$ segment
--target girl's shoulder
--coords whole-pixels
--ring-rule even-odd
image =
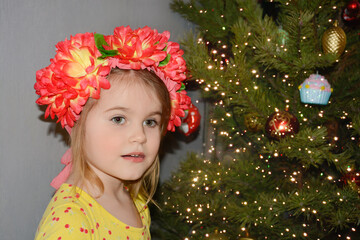
[[[150,214],[144,198],[139,196],[133,200],[135,205],[139,212],[143,225],[142,229],[129,226],[117,219],[108,212],[93,198],[80,188],[67,184],[63,184],[57,191],[50,202],[40,223],[35,240],[46,239],[92,239],[104,239],[102,238],[110,239],[114,236],[128,237],[132,236],[137,238],[141,236],[143,237],[138,239],[146,239],[151,236],[149,230],[150,222]]]
[[[61,209],[63,208],[70,209],[71,206],[76,207],[76,209],[78,209],[82,212],[84,212],[84,208],[86,208],[91,207],[95,200],[83,190],[73,185],[64,183],[60,187],[56,192],[53,197],[48,206],[48,208]],[[68,214],[68,211],[63,212]]]
[[[48,205],[40,222],[35,239],[87,239],[86,236],[92,229],[96,228],[96,224],[92,223],[91,219],[89,216],[89,209],[92,204],[89,200],[87,194],[86,195],[78,189],[68,184],[63,184],[56,192]],[[89,238],[90,240],[90,233]]]

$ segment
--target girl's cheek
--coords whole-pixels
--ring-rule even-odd
[[[110,134],[101,134],[98,139],[97,141],[99,146],[100,146],[105,150],[109,150],[113,148],[118,145],[119,145],[119,136],[117,136],[114,132]]]

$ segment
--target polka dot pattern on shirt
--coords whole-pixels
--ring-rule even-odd
[[[71,239],[88,240],[151,240],[149,228],[150,224],[150,216],[149,211],[144,201],[140,198],[134,200],[135,205],[139,212],[143,225],[141,228],[132,227],[120,221],[108,212],[93,198],[84,191],[77,187],[67,184],[63,184],[57,191],[50,202],[39,225],[35,238],[35,240],[67,240]]]

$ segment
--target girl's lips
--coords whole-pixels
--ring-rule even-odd
[[[123,155],[122,156],[123,159],[128,160],[134,162],[143,162],[145,159],[145,155],[141,152],[134,152],[132,153],[131,153]]]

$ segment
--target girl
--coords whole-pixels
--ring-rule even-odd
[[[182,83],[186,78],[185,74],[186,68],[179,45],[169,41],[169,32],[160,33],[147,27],[133,30],[129,27],[118,27],[110,37],[91,33],[79,34],[57,44],[57,53],[49,66],[38,71],[34,88],[39,96],[37,103],[41,105],[47,105],[45,116],[57,117],[62,126],[70,133],[71,149],[66,152],[61,161],[67,166],[50,184],[58,189],[48,206],[38,228],[35,239],[150,239],[150,218],[147,206],[153,195],[157,184],[159,173],[158,151],[161,139],[168,130],[174,131],[175,127],[181,124],[180,118],[191,102],[185,91]]]

